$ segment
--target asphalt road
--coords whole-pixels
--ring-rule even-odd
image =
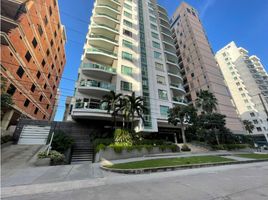
[[[54,183],[27,185],[22,186],[6,187],[2,188],[2,198],[8,200],[62,200],[135,200],[268,200],[268,162],[263,163],[255,163],[238,165],[213,167],[207,168],[183,170],[150,174],[136,175],[116,175],[87,180],[77,180]]]

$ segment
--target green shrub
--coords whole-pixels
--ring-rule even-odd
[[[49,156],[51,159],[51,164],[54,165],[59,165],[64,164],[65,156],[59,152],[54,150],[52,150],[51,152],[50,150]]]
[[[73,138],[72,138],[68,135],[67,135],[62,131],[59,131],[55,132],[51,146],[52,146],[52,149],[61,153],[63,153],[72,146],[74,142]]]
[[[8,143],[6,142],[12,141],[13,138],[11,137],[13,136],[7,135],[3,136],[1,136],[1,144]]]
[[[98,145],[102,144],[106,146],[108,146],[114,142],[113,138],[98,138],[96,139],[92,142],[92,143],[95,149]]]
[[[106,149],[106,145],[102,144],[99,144],[95,149],[96,152],[99,152],[101,150],[105,150]]]
[[[159,146],[158,146],[161,151],[164,152],[167,148],[167,146],[165,145],[161,145]]]
[[[178,152],[180,149],[177,145],[173,144],[171,145],[169,145],[169,149],[173,152]]]
[[[242,149],[250,147],[250,145],[246,144],[224,144],[220,145],[212,145],[213,150],[231,150]]]
[[[183,144],[181,148],[181,151],[191,151],[191,149],[185,144]]]
[[[144,145],[144,146],[148,152],[151,152],[153,150],[153,146],[151,145]]]
[[[37,156],[39,159],[47,158],[50,156],[48,156],[46,151],[42,151],[44,152],[39,152]]]
[[[121,146],[131,146],[133,144],[131,134],[126,130],[120,129],[116,129],[114,132],[114,140],[115,144],[117,144]]]
[[[114,152],[119,154],[122,153],[123,149],[127,148],[126,147],[125,145],[123,146],[124,145],[114,144],[110,144],[112,145],[108,145],[114,150]]]
[[[213,145],[211,146],[213,150],[225,150],[225,147],[222,145]]]

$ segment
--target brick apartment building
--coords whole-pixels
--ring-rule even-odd
[[[1,0],[1,77],[6,78],[6,92],[11,95],[14,103],[11,109],[5,110],[1,112],[1,128],[5,129],[10,125],[15,124],[20,117],[42,120],[53,120],[57,103],[59,89],[58,88],[66,60],[65,55],[65,51],[66,35],[64,26],[61,24],[57,0]]]

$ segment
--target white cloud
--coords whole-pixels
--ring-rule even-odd
[[[200,12],[200,16],[202,19],[205,15],[208,9],[212,6],[213,6],[213,4],[217,1],[215,0],[205,0],[203,5],[201,5]]]

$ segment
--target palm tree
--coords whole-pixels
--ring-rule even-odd
[[[179,105],[174,107],[170,109],[169,108],[168,115],[168,122],[173,125],[176,126],[179,124],[181,128],[183,143],[186,144],[187,140],[186,142],[185,132],[185,128],[190,122],[191,124],[191,117],[193,110],[190,106],[185,106]]]
[[[243,120],[243,123],[246,130],[249,134],[253,133],[253,131],[255,127],[253,123],[251,121],[247,120]]]
[[[131,118],[131,132],[134,133],[134,121],[135,115],[136,115],[144,121],[143,114],[147,109],[143,104],[143,98],[141,96],[137,96],[136,98],[135,92],[131,92],[133,93],[131,95],[127,95],[125,96],[126,100],[129,105],[128,106],[129,110],[129,114]]]
[[[199,96],[198,94],[198,98],[196,100],[196,105],[197,107],[202,109],[204,113],[205,112],[208,113],[212,113],[215,109],[216,111],[216,107],[218,104],[217,100],[215,96],[215,95],[207,90],[201,90]]]
[[[104,96],[103,97],[102,103],[104,103],[106,104],[107,112],[110,113],[113,118],[114,126],[114,130],[116,127],[116,117],[118,113],[120,110],[120,103],[122,95],[121,93],[117,94],[113,91],[110,91],[110,93]]]

